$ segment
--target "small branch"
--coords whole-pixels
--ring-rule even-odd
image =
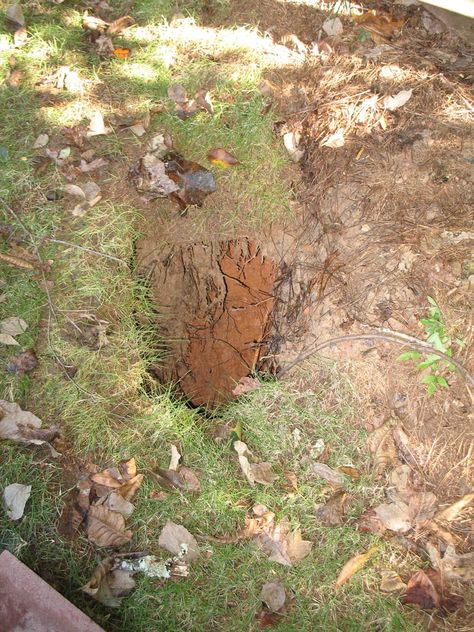
[[[278,372],[278,377],[282,377],[294,367],[310,357],[319,351],[332,345],[348,341],[363,340],[379,340],[396,344],[403,346],[409,346],[414,349],[435,355],[455,366],[469,385],[474,387],[474,379],[459,361],[435,349],[427,343],[414,337],[401,333],[384,330],[384,332],[375,332],[368,334],[353,334],[342,336],[327,340],[315,346],[311,349],[301,354]]]
[[[85,252],[117,262],[124,266],[129,267],[126,261],[117,257],[110,255],[70,242],[62,240],[51,238],[46,238],[48,242],[59,244],[75,248]]]

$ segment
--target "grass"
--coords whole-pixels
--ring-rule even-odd
[[[1,52],[3,78],[8,74],[8,58],[13,52],[25,75],[19,88],[2,87],[0,102],[4,114],[2,144],[9,152],[0,172],[1,198],[15,209],[41,249],[43,258],[52,260],[51,289],[54,311],[48,340],[46,333],[47,297],[36,274],[0,264],[5,299],[0,304],[0,319],[17,315],[28,321],[28,330],[18,338],[21,350],[35,346],[41,364],[32,376],[15,376],[6,371],[8,360],[19,348],[3,349],[0,396],[35,412],[45,424],[60,423],[66,435],[62,458],[56,461],[19,445],[1,443],[1,488],[13,481],[33,485],[24,518],[15,524],[1,518],[0,545],[9,549],[108,630],[254,630],[261,586],[268,581],[281,580],[294,599],[278,630],[416,630],[394,599],[380,595],[378,570],[398,561],[390,547],[381,543],[375,561],[336,594],[331,586],[345,560],[369,547],[373,539],[347,526],[330,530],[315,523],[313,506],[328,497],[326,487],[309,476],[307,461],[311,445],[320,438],[331,448],[329,465],[354,464],[366,473],[350,486],[352,519],[374,496],[374,484],[368,472],[364,433],[353,430],[355,412],[351,386],[330,366],[315,369],[338,399],[328,404],[324,391],[295,382],[270,383],[212,417],[187,407],[151,382],[146,367],[160,355],[153,333],[153,310],[133,268],[133,253],[143,220],[140,210],[120,200],[104,199],[82,218],[73,219],[63,204],[46,201],[45,192],[64,183],[61,173],[51,166],[42,175],[33,172],[34,138],[46,129],[57,145],[61,127],[85,122],[91,110],[100,106],[105,112],[144,111],[157,100],[165,100],[169,83],[182,82],[191,94],[203,85],[212,88],[215,116],[201,114],[184,122],[174,117],[169,101],[149,132],[169,129],[183,155],[204,162],[207,148],[223,145],[239,157],[243,168],[217,173],[219,193],[192,221],[206,225],[206,213],[217,213],[229,231],[245,224],[257,228],[288,214],[289,194],[282,174],[289,164],[272,131],[272,115],[261,116],[262,99],[257,88],[265,61],[251,46],[263,46],[255,32],[242,29],[219,33],[214,37],[190,20],[186,31],[163,21],[172,14],[172,2],[140,0],[134,9],[139,26],[121,39],[133,47],[133,56],[126,62],[99,60],[84,41],[78,11],[70,6],[48,6],[40,16],[27,16],[31,36],[25,48],[13,49],[8,35]],[[254,503],[264,503],[315,542],[312,554],[293,569],[272,564],[248,543],[203,546],[205,553],[191,569],[189,580],[158,585],[142,577],[119,611],[110,612],[80,593],[101,554],[82,535],[68,543],[58,532],[58,518],[76,479],[78,466],[90,460],[104,467],[134,455],[141,471],[167,463],[171,441],[178,444],[187,464],[200,472],[202,491],[195,499],[173,492],[162,502],[148,498],[154,483],[146,476],[130,520],[135,546],[157,552],[158,533],[168,519],[185,525],[192,533],[219,535],[237,530]],[[241,420],[246,441],[258,459],[271,461],[280,479],[267,487],[249,488],[241,477],[232,446],[215,440],[217,427]],[[66,63],[88,81],[84,96],[66,94],[60,106],[41,105],[34,85]],[[106,322],[107,344],[94,351],[75,337],[76,326],[86,327],[88,314]],[[97,155],[114,155],[123,166],[128,145],[120,136],[94,140]],[[56,237],[124,260],[125,266],[74,247],[45,242],[44,237]],[[282,487],[285,469],[298,474],[299,492],[290,496]],[[5,222],[14,227],[16,237],[23,240],[21,229],[2,206]],[[57,359],[78,369],[73,379],[64,375]],[[197,16],[200,3],[194,2],[186,11]],[[300,429],[302,441],[295,446],[294,429]],[[0,245],[7,252],[11,244],[4,238]],[[21,245],[32,250],[26,239]]]

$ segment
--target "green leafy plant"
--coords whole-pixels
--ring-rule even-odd
[[[421,382],[426,384],[428,395],[433,395],[438,387],[449,388],[448,382],[444,376],[440,375],[440,371],[444,368],[451,372],[455,369],[454,365],[436,355],[412,350],[400,355],[399,359],[403,361],[414,361],[418,362],[416,368],[421,371],[428,369],[430,370],[422,376]],[[453,339],[448,335],[439,306],[433,298],[429,296],[427,298],[430,305],[429,316],[420,320],[420,324],[425,328],[426,336],[426,341],[436,350],[441,352],[450,357],[453,355],[452,345]],[[455,338],[454,340],[461,348],[464,344],[463,339]]]

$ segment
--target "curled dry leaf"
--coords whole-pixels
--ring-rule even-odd
[[[179,469],[179,473],[185,483],[186,491],[193,493],[200,493],[200,483],[198,478],[196,474],[192,469],[185,466],[183,466]]]
[[[252,487],[255,485],[255,480],[252,469],[251,465],[247,457],[252,454],[248,451],[247,445],[243,442],[238,440],[234,442],[233,446],[238,455],[239,464],[243,473]]]
[[[336,588],[339,587],[345,583],[357,572],[364,567],[367,562],[375,553],[378,547],[377,546],[373,546],[365,553],[357,555],[352,558],[345,564],[340,573],[336,581],[335,586]]]
[[[385,528],[400,534],[408,532],[413,527],[409,514],[408,505],[400,501],[387,504],[382,504],[374,508],[375,514]]]
[[[91,596],[97,601],[108,607],[116,608],[121,606],[122,598],[130,593],[135,586],[135,582],[130,572],[119,570],[112,570],[114,563],[114,558],[110,557],[100,562],[94,573],[88,583],[80,589]]]
[[[105,125],[102,113],[98,110],[91,115],[90,122],[86,136],[89,138],[99,135],[105,135],[111,133],[112,129],[105,126]]]
[[[325,20],[322,27],[326,34],[330,37],[336,37],[342,34],[344,29],[342,22],[339,17],[331,18]]]
[[[29,349],[12,358],[8,366],[8,371],[14,374],[21,375],[29,373],[37,367],[38,363],[37,357],[34,349]]]
[[[343,130],[339,130],[334,133],[326,137],[321,141],[320,146],[326,146],[332,148],[338,148],[344,146],[345,142],[344,134]]]
[[[9,485],[5,488],[3,493],[5,509],[8,517],[13,521],[19,520],[23,515],[26,503],[30,496],[32,487],[29,485],[15,483]]]
[[[45,147],[48,143],[49,142],[49,138],[48,134],[44,133],[42,133],[37,137],[33,146],[33,149],[37,149]]]
[[[18,317],[14,316],[5,319],[0,322],[0,333],[5,334],[12,336],[16,336],[22,334],[28,327],[27,323],[22,319]]]
[[[454,520],[465,508],[474,502],[474,491],[465,495],[460,499],[455,502],[434,516],[434,520],[439,521],[446,522],[450,522]]]
[[[327,481],[331,484],[335,486],[343,486],[346,480],[343,474],[331,468],[324,463],[316,463],[311,464],[311,472],[318,477],[323,479]]]
[[[171,457],[169,466],[168,470],[177,470],[179,463],[181,459],[181,455],[178,450],[176,446],[173,444],[171,444]]]
[[[448,589],[439,572],[431,568],[425,571],[420,570],[411,577],[408,583],[406,592],[402,599],[402,603],[407,604],[415,605],[423,609],[439,609],[442,615],[453,612],[463,604],[463,598],[457,595],[451,594]]]
[[[91,172],[108,165],[109,161],[103,158],[97,158],[89,162],[81,158],[80,166],[79,168],[82,173],[87,173]]]
[[[333,494],[329,500],[325,503],[317,506],[315,512],[315,518],[325,526],[336,526],[341,524],[344,522],[344,518],[347,502],[347,496],[346,492],[339,490]]]
[[[19,405],[13,402],[8,402],[4,400],[0,400],[0,439],[6,439],[15,441],[20,443],[38,445],[45,445],[50,450],[51,456],[56,457],[60,454],[48,443],[60,435],[59,429],[53,426],[48,428],[41,428],[42,423],[40,419],[30,412],[22,410]]]
[[[222,168],[228,168],[232,166],[241,165],[240,161],[233,155],[223,148],[216,148],[208,151],[207,155],[207,159],[213,164]]]
[[[98,203],[102,198],[100,187],[95,182],[86,182],[80,186],[72,184],[69,184],[62,187],[62,191],[73,197],[77,198],[79,201],[71,211],[74,216],[79,217],[84,215],[87,211]]]
[[[196,540],[188,530],[184,527],[171,521],[168,521],[160,534],[158,541],[159,546],[176,555],[181,554],[184,560],[190,562],[194,561],[199,555],[199,548]]]
[[[163,487],[170,490],[179,489],[186,492],[197,493],[200,491],[200,483],[194,471],[189,468],[182,466],[179,471],[173,470],[168,470],[157,467],[150,472],[154,480]]]
[[[283,134],[283,142],[288,154],[291,161],[297,163],[303,158],[305,151],[299,146],[300,138],[300,134],[295,132],[291,131]]]
[[[408,90],[403,90],[396,94],[392,96],[388,96],[383,99],[382,103],[384,108],[393,111],[405,105],[412,96],[413,90],[412,89]]]
[[[250,376],[246,376],[241,378],[236,386],[232,391],[232,394],[237,397],[258,389],[262,386],[259,380]]]
[[[456,581],[469,582],[474,581],[474,552],[463,554],[457,554],[454,545],[448,545],[442,557],[437,547],[428,541],[426,548],[433,566],[437,570],[441,573],[442,578],[451,581]]]
[[[380,586],[380,591],[388,593],[400,593],[405,591],[407,586],[396,572],[391,570],[384,570],[381,574],[382,576]]]
[[[266,604],[270,611],[276,612],[282,609],[285,604],[286,598],[286,594],[284,586],[278,582],[271,582],[263,585],[261,593],[261,600]]]
[[[369,435],[368,442],[368,446],[369,450],[373,456],[375,467],[375,474],[380,475],[390,466],[398,464],[397,452],[393,436],[392,426],[389,421],[377,428]]]
[[[356,468],[352,466],[339,466],[336,470],[346,475],[355,480],[361,479],[360,478],[360,471]]]
[[[133,512],[135,508],[133,504],[126,500],[117,492],[112,492],[107,496],[106,496],[103,502],[95,504],[101,504],[111,510],[119,513],[126,518],[130,516]]]
[[[120,513],[112,511],[106,507],[99,505],[95,505],[90,507],[88,515],[87,528],[87,532],[89,540],[98,546],[113,547],[122,546],[130,541],[132,536],[132,532],[125,529],[125,522],[124,518]]]

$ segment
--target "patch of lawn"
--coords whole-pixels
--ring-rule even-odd
[[[168,129],[182,155],[205,164],[207,149],[223,145],[243,162],[239,168],[216,172],[219,191],[190,221],[206,224],[207,214],[217,214],[227,229],[258,228],[288,213],[290,195],[283,176],[289,165],[280,143],[274,139],[272,114],[264,116],[258,86],[264,64],[258,51],[252,55],[253,43],[264,46],[255,31],[209,32],[195,26],[170,28],[162,19],[174,13],[174,3],[142,0],[133,5],[138,24],[121,39],[134,45],[130,61],[100,60],[88,47],[80,26],[80,12],[72,6],[47,6],[42,15],[31,16],[29,40],[24,48],[2,50],[3,76],[9,55],[14,52],[26,73],[20,89],[6,88],[0,95],[4,114],[2,142],[9,152],[0,174],[1,195],[14,208],[33,235],[45,260],[52,260],[50,306],[38,275],[0,263],[5,299],[0,304],[0,317],[19,316],[26,320],[30,328],[19,337],[20,348],[1,349],[0,396],[36,413],[46,424],[60,424],[66,433],[62,457],[55,461],[19,445],[1,442],[1,488],[14,481],[34,486],[23,519],[14,525],[1,518],[0,545],[11,550],[107,630],[134,632],[154,630],[253,630],[263,582],[281,580],[294,599],[278,630],[415,630],[393,599],[380,596],[378,568],[393,565],[396,556],[382,543],[375,559],[348,586],[335,593],[332,585],[342,565],[353,555],[368,549],[374,539],[347,526],[332,529],[316,524],[313,506],[329,496],[324,484],[310,477],[308,460],[313,442],[322,438],[331,448],[328,464],[366,467],[365,437],[350,424],[355,411],[351,387],[332,367],[326,367],[327,387],[339,395],[330,408],[316,388],[301,389],[294,382],[270,383],[213,416],[192,409],[152,382],[146,368],[160,357],[159,343],[154,340],[154,315],[145,287],[133,269],[134,244],[145,223],[141,210],[113,196],[113,185],[121,176],[116,172],[108,177],[109,195],[80,218],[72,218],[66,201],[47,202],[45,192],[66,182],[58,170],[50,165],[43,174],[33,171],[33,139],[46,129],[53,139],[62,126],[84,123],[94,107],[109,112],[144,111],[159,99],[164,100],[165,110],[154,118],[148,134]],[[128,523],[134,533],[133,548],[158,553],[158,536],[167,519],[183,524],[196,535],[221,535],[238,531],[254,504],[262,502],[315,542],[312,553],[292,569],[272,564],[248,542],[227,545],[203,544],[203,556],[191,567],[189,578],[161,585],[142,577],[119,611],[110,612],[78,591],[106,552],[93,547],[82,534],[69,543],[58,532],[58,520],[79,466],[91,461],[104,468],[132,455],[145,474],[156,465],[167,467],[171,442],[178,445],[186,464],[200,474],[201,492],[196,498],[175,491],[159,502],[149,497],[156,485],[148,475],[134,502],[137,508]],[[216,441],[216,429],[223,424],[233,425],[241,420],[245,440],[258,459],[271,461],[279,479],[269,486],[249,487],[239,469],[235,452],[228,440]],[[40,104],[35,83],[67,63],[89,81],[83,96],[64,94],[66,103],[54,107]],[[166,96],[169,84],[181,81],[191,95],[202,86],[211,89],[215,115],[203,113],[185,121],[178,120]],[[5,370],[9,356],[36,344],[40,367],[30,376],[10,375]],[[118,133],[95,140],[96,155],[114,155],[123,168],[130,148]],[[354,518],[373,493],[368,473],[348,485],[352,500],[350,516]],[[2,206],[3,221],[14,227],[23,247],[34,253],[20,227]],[[299,488],[291,495],[282,486],[286,469],[298,475]],[[100,343],[87,346],[84,332],[102,326]],[[88,250],[46,241],[45,237],[68,241]],[[199,11],[199,2],[186,6],[190,14]],[[7,239],[0,246],[8,251]]]

